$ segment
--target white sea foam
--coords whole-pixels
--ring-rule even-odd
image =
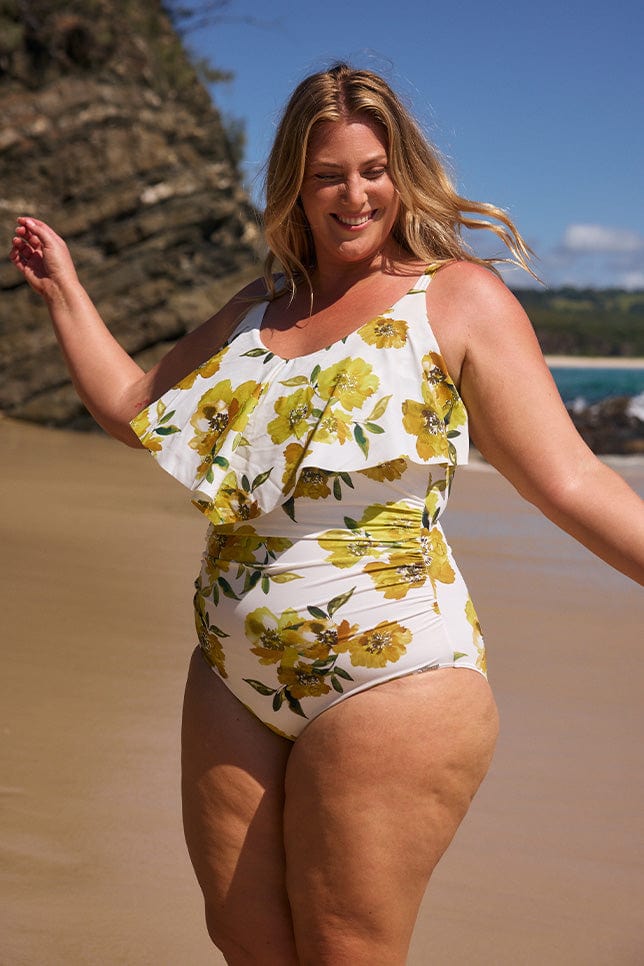
[[[630,417],[635,417],[644,423],[644,392],[643,392],[631,398],[626,408],[626,414]]]

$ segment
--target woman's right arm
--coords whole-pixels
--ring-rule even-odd
[[[112,436],[133,447],[141,446],[129,423],[134,416],[207,358],[223,344],[246,299],[260,291],[256,282],[236,296],[218,313],[201,326],[180,340],[150,372],[145,373],[118,343],[105,324],[79,280],[66,244],[47,224],[32,217],[20,217],[18,221],[10,258],[32,288],[45,301],[74,386],[81,400],[101,427]]]

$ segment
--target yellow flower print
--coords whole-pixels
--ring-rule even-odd
[[[357,531],[337,529],[325,531],[317,540],[322,549],[330,551],[325,560],[337,568],[344,569],[354,566],[365,556],[378,556],[372,541],[368,536]]]
[[[195,625],[201,650],[209,664],[214,667],[224,679],[228,676],[225,667],[225,656],[220,638],[229,636],[210,623],[203,609],[203,603],[199,594],[195,594]]]
[[[455,573],[448,556],[448,548],[440,527],[434,527],[429,531],[425,529],[421,533],[420,541],[422,554],[431,579],[443,583],[453,583],[455,579]]]
[[[429,577],[429,573],[420,554],[411,555],[407,552],[398,552],[390,555],[386,560],[370,562],[365,566],[364,570],[374,582],[375,587],[387,599],[403,599],[411,589],[423,586]]]
[[[373,395],[379,385],[379,377],[373,373],[371,365],[359,358],[346,358],[323,370],[318,376],[317,387],[319,396],[323,399],[337,401],[346,410],[362,407],[366,399]]]
[[[351,664],[357,666],[383,668],[389,663],[398,661],[406,652],[406,646],[411,640],[411,632],[403,626],[395,622],[382,621],[375,627],[343,642],[337,647],[338,651],[349,651]]]
[[[293,495],[294,498],[305,497],[316,500],[328,497],[332,493],[328,485],[329,474],[323,470],[312,467],[305,467],[302,471],[298,479]]]
[[[473,641],[478,653],[476,663],[477,668],[487,675],[487,669],[486,654],[482,636],[482,629],[475,609],[471,598],[468,596],[465,606],[465,615],[467,620],[473,628]]]
[[[332,620],[314,619],[306,622],[300,629],[303,637],[307,643],[300,651],[301,655],[313,660],[319,661],[328,658],[330,654],[341,650],[346,651],[346,642],[359,630],[358,625],[352,625],[346,620],[342,620],[340,624],[335,624]]]
[[[193,504],[215,524],[225,524],[252,519],[260,515],[260,510],[257,502],[248,491],[240,487],[235,472],[230,470],[226,475],[212,501],[194,500]]]
[[[309,421],[313,407],[312,400],[314,394],[311,386],[297,390],[290,395],[281,397],[273,404],[278,416],[268,424],[267,429],[273,443],[282,443],[290,437],[295,436],[300,440],[309,430]]]
[[[422,520],[422,509],[403,501],[398,501],[385,504],[373,504],[366,507],[362,516],[357,522],[359,527],[366,531],[377,540],[383,540],[388,543],[405,541],[417,538]]]
[[[404,346],[407,340],[408,324],[403,320],[391,319],[381,315],[360,328],[358,333],[364,341],[379,348],[400,348]]]
[[[432,389],[435,400],[450,429],[465,425],[466,419],[466,413],[465,408],[450,378],[441,355],[437,353],[429,353],[423,357],[422,364],[424,377],[427,383]]]
[[[299,657],[299,651],[304,643],[300,628],[304,623],[296,611],[288,609],[278,616],[265,607],[260,607],[248,614],[245,621],[245,634],[254,644],[250,651],[259,657],[260,664],[268,665],[280,662],[286,666],[292,666]]]
[[[195,431],[195,435],[190,441],[189,446],[204,457],[199,467],[200,474],[206,472],[213,460],[214,455],[220,447],[226,435],[233,426],[240,432],[244,429],[262,391],[262,386],[254,381],[248,381],[234,388],[229,380],[224,380],[206,392],[201,398],[198,406],[190,421]]]
[[[438,353],[432,352],[422,357],[422,366],[424,378],[428,384],[434,387],[435,398],[443,411],[447,408],[452,399],[453,393],[453,387],[450,381],[442,356]]]
[[[277,675],[279,682],[286,687],[291,697],[297,700],[306,697],[317,697],[329,693],[331,689],[326,683],[324,674],[316,670],[310,665],[300,661],[292,667],[281,666],[278,670]]]
[[[216,374],[229,347],[226,346],[199,366],[192,372],[185,376],[181,381],[176,384],[176,388],[183,390],[191,389],[198,375],[204,378],[208,378]]]
[[[299,443],[293,442],[288,444],[284,451],[285,465],[282,478],[283,487],[282,492],[286,493],[291,489],[294,484],[296,475],[300,465],[304,457],[308,452],[307,447]]]
[[[160,437],[156,436],[150,426],[149,409],[145,409],[134,418],[131,422],[132,428],[145,448],[152,452],[160,452],[162,449],[162,441]]]
[[[259,536],[252,525],[242,525],[231,531],[212,528],[208,535],[204,557],[204,564],[208,572],[212,564],[228,569],[230,563],[249,565],[257,564],[257,551],[262,550],[273,557],[292,546],[292,542],[286,538]]]
[[[403,457],[385,462],[369,468],[357,471],[365,476],[376,481],[382,481],[386,480],[391,481],[402,477],[407,468],[407,462]]]
[[[431,386],[425,382],[421,384],[423,403],[407,399],[402,402],[403,422],[405,430],[411,435],[416,436],[416,450],[421,459],[428,460],[436,456],[448,457],[449,449],[445,423],[443,417],[437,410],[437,406]]]
[[[343,445],[351,436],[351,430],[352,420],[350,415],[339,409],[331,410],[328,406],[316,425],[311,438],[311,442],[328,443],[333,443],[337,442]]]
[[[441,530],[436,527],[430,531],[426,529],[421,529],[419,544],[414,541],[416,545],[392,553],[383,560],[369,562],[364,569],[374,583],[375,587],[386,599],[403,599],[410,590],[423,586],[428,579],[433,582],[454,583],[455,573],[448,558],[447,546]]]

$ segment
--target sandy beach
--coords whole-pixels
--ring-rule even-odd
[[[549,366],[556,367],[581,368],[618,369],[644,369],[644,358],[638,357],[624,357],[620,356],[602,357],[569,356],[559,355],[546,355],[546,361]]]
[[[211,948],[202,922],[201,901],[183,845],[178,790],[178,733],[184,674],[194,641],[190,599],[205,527],[184,491],[146,456],[103,437],[48,430],[6,420],[0,423],[3,444],[1,725],[2,729],[0,951],[1,966],[203,966],[224,961]],[[643,593],[635,584],[604,566],[527,506],[495,471],[479,463],[460,471],[444,525],[478,608],[487,639],[490,676],[500,706],[502,733],[493,767],[450,851],[439,866],[422,907],[409,959],[411,966],[633,966],[644,963],[644,726]],[[615,465],[644,494],[644,463],[626,458]]]

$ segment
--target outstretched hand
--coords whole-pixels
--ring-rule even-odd
[[[65,288],[71,284],[78,284],[78,279],[74,265],[66,243],[46,223],[31,217],[18,217],[9,257],[34,291],[45,299],[50,299],[62,296]]]

